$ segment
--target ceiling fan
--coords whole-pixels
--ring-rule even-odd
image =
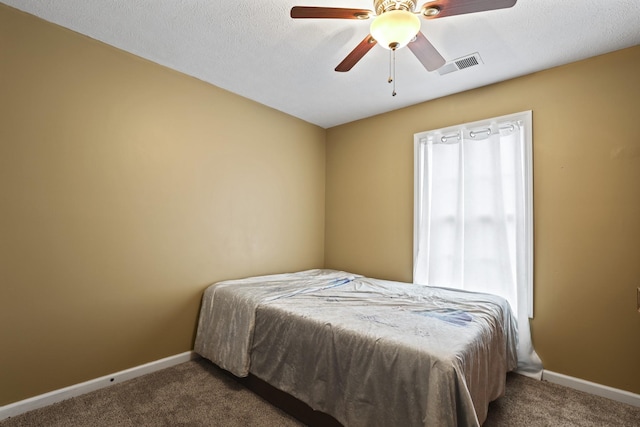
[[[298,19],[318,18],[323,19],[365,19],[374,18],[370,27],[370,32],[347,56],[334,70],[340,72],[348,72],[374,45],[378,44],[392,51],[407,46],[428,71],[434,71],[444,65],[446,61],[420,30],[421,26],[419,16],[428,19],[433,19],[451,16],[513,7],[517,0],[436,0],[427,2],[416,12],[416,2],[412,0],[374,0],[374,11],[366,9],[301,6],[296,6],[291,9],[291,18]]]

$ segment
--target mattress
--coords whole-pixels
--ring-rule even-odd
[[[311,270],[300,272],[220,282],[205,289],[195,345],[196,352],[237,376],[252,374],[299,399],[315,409],[329,414],[346,426],[478,426],[486,419],[489,402],[504,394],[506,373],[516,367],[517,328],[508,304],[504,299],[493,295],[373,279],[345,272],[329,270]]]

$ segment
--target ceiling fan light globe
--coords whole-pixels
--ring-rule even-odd
[[[419,18],[414,13],[403,10],[390,10],[376,17],[371,24],[370,28],[370,32],[373,38],[382,46],[388,49],[397,49],[406,46],[416,35],[420,30],[421,23]]]

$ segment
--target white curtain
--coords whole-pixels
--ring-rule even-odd
[[[518,372],[540,379],[542,364],[532,346],[529,319],[532,314],[531,288],[532,274],[531,199],[526,192],[532,188],[527,182],[527,150],[522,121],[492,122],[470,128],[461,125],[454,133],[450,130],[426,132],[417,140],[416,161],[416,242],[414,266],[414,283],[456,288],[499,295],[507,299],[518,320],[519,339],[518,348]]]

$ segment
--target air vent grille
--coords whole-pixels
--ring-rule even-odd
[[[442,75],[479,65],[483,63],[480,56],[476,51],[476,53],[459,58],[449,62],[444,65],[438,69],[439,74]]]
[[[466,58],[456,61],[455,62],[459,69],[462,69],[477,65],[479,64],[479,63],[475,56],[471,56]]]

